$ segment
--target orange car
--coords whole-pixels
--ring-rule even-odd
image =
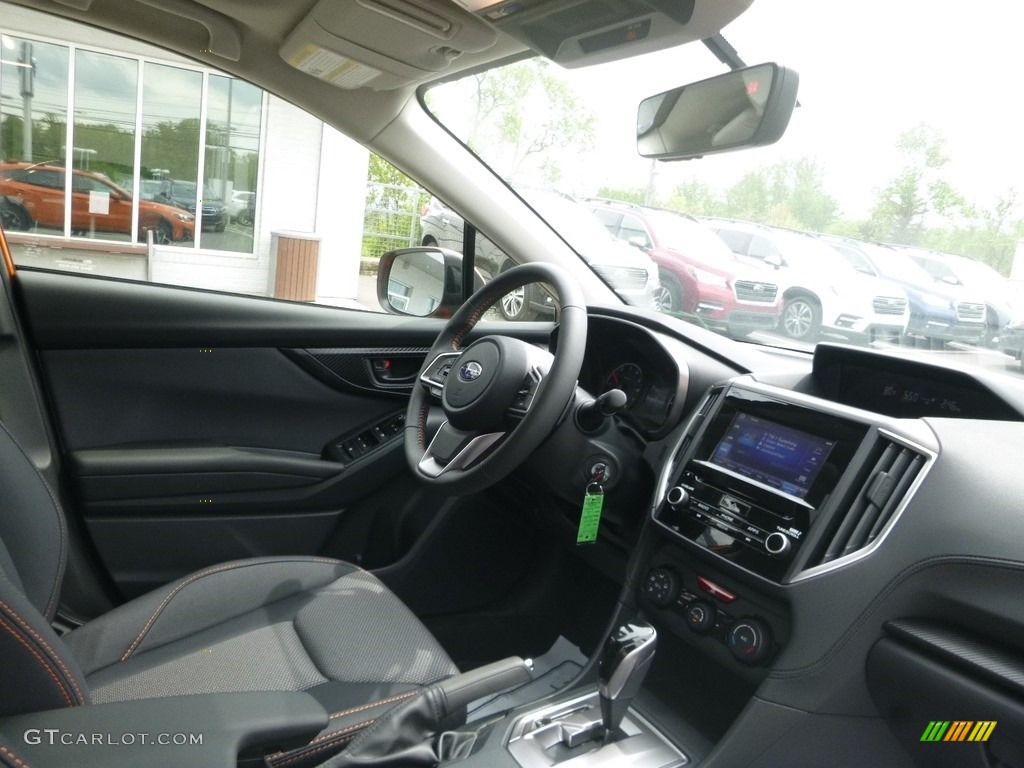
[[[4,198],[2,203],[3,225],[10,230],[28,230],[33,224],[63,230],[65,217],[64,196],[66,169],[62,166],[16,162],[0,164],[0,193]],[[71,197],[71,232],[85,232],[92,231],[131,234],[132,196],[102,174],[73,169]],[[139,200],[139,237],[144,240],[146,231],[153,231],[155,241],[159,243],[194,239],[195,220],[193,215],[176,207],[151,201]]]

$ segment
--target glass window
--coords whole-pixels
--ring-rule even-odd
[[[70,164],[77,178],[72,187],[71,206],[71,231],[79,236],[129,241],[133,239],[132,198],[120,195],[107,184],[89,185],[102,176],[118,184],[132,186],[134,176],[136,109],[139,72],[139,61],[87,50],[77,50],[75,60],[73,144],[70,153]]]
[[[618,226],[622,215],[609,209],[597,208],[590,208],[601,223],[604,224],[611,234],[618,236]]]
[[[740,231],[725,229],[715,229],[716,233],[727,245],[734,254],[745,255],[750,245],[751,236]]]
[[[650,237],[642,221],[637,217],[627,214],[623,215],[619,230],[619,237],[627,241],[633,238],[638,237],[642,239],[646,247],[650,247],[651,243]]]
[[[750,239],[748,254],[753,257],[763,260],[771,256],[780,256],[780,251],[769,239],[754,234]]]
[[[143,73],[141,162],[139,173],[139,225],[142,233],[152,232],[154,241],[163,245],[191,246],[195,236],[194,214],[195,210],[194,195],[184,200],[176,200],[173,191],[175,182],[188,182],[194,188],[198,178],[201,103],[203,75],[199,72],[147,61]]]
[[[7,196],[3,224],[8,231],[36,231],[63,235],[65,224],[65,204],[64,195],[42,194],[40,188],[64,190],[64,173],[46,169],[45,164],[64,165],[67,136],[69,47],[17,37],[2,35],[0,66],[0,194]],[[35,166],[31,172],[24,169]]]
[[[197,214],[201,247],[234,252],[253,253],[255,216],[247,215],[257,192],[262,115],[263,92],[253,85],[227,76],[211,75],[209,79],[209,100],[207,116],[203,184],[201,192],[193,187],[193,208],[200,203]]]

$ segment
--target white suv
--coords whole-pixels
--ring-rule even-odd
[[[870,341],[876,338],[898,338],[904,334],[909,318],[907,295],[903,289],[890,281],[859,273],[833,249],[813,236],[805,233],[744,222],[716,219],[708,219],[709,224],[737,256],[756,264],[769,263],[777,266],[778,281],[783,289],[783,308],[778,329],[791,338],[812,343],[823,334],[840,336],[853,341]]]

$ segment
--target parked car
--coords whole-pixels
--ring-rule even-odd
[[[518,191],[535,210],[556,227],[559,233],[625,301],[636,306],[655,308],[658,292],[658,269],[649,256],[611,236],[586,207],[568,195],[535,188],[517,187]],[[433,245],[461,252],[464,226],[462,218],[434,197],[421,211],[422,245]],[[551,315],[554,309],[550,294],[538,285],[530,285],[503,296],[499,309],[504,318],[510,320],[526,320]],[[489,279],[515,266],[515,262],[486,238],[477,238],[483,245],[477,254],[476,268]]]
[[[1024,319],[1013,319],[1001,332],[998,339],[998,346],[1003,352],[1014,360],[1022,371],[1024,371]]]
[[[968,291],[962,287],[935,280],[904,252],[891,246],[826,236],[822,239],[833,245],[858,272],[891,280],[903,288],[910,302],[910,317],[906,331],[909,337],[933,345],[942,345],[950,341],[977,343],[983,341],[986,335],[986,304],[980,293]]]
[[[658,302],[660,310],[689,314],[710,328],[742,338],[757,329],[772,329],[777,326],[781,312],[781,294],[769,268],[756,268],[739,263],[726,245],[707,225],[688,215],[674,211],[653,209],[609,200],[590,200],[586,204],[613,235],[644,250],[658,266],[660,289]]]
[[[226,206],[226,212],[229,220],[237,220],[241,223],[253,224],[252,212],[255,207],[255,192],[236,190],[232,192],[231,199]]]
[[[708,223],[735,254],[756,264],[776,264],[782,291],[783,307],[778,329],[791,338],[812,343],[824,334],[860,341],[897,338],[904,333],[908,322],[907,297],[900,287],[888,281],[858,273],[832,249],[808,234],[754,224],[709,218]]]
[[[988,265],[968,257],[921,248],[903,247],[903,251],[937,281],[963,287],[986,302],[986,328],[983,341],[987,344],[994,344],[1005,327],[1016,317],[1024,312],[1024,302],[1020,295],[1020,287],[1013,287],[1007,278]]]
[[[4,195],[3,224],[9,230],[28,230],[35,225],[63,231],[65,222],[64,193],[67,169],[57,165],[16,162],[0,164],[0,195]],[[101,174],[74,168],[72,172],[71,207],[71,232],[99,232],[131,234],[133,200],[131,194]],[[139,238],[144,239],[147,231],[152,231],[157,242],[187,241],[194,239],[194,216],[173,206],[141,198],[138,203],[139,215]],[[98,204],[95,194],[101,196]]]
[[[188,211],[192,214],[196,214],[196,197],[198,186],[196,182],[173,180],[168,180],[163,183],[161,188],[154,199],[162,201]],[[221,199],[211,194],[205,188],[201,204],[200,224],[203,231],[224,231],[228,219],[227,210]]]

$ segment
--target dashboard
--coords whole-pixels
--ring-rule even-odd
[[[629,571],[636,605],[664,636],[706,660],[714,694],[690,690],[687,706],[716,706],[733,691],[743,693],[731,727],[749,734],[772,727],[786,732],[761,763],[741,751],[742,740],[721,739],[712,765],[785,764],[790,750],[831,749],[844,739],[828,729],[841,722],[851,729],[850,750],[867,764],[892,764],[893,755],[913,754],[919,765],[1020,765],[999,745],[975,754],[960,750],[943,761],[921,746],[920,734],[935,717],[998,721],[1013,744],[1024,742],[1024,699],[1019,670],[1024,670],[1024,549],[1023,495],[1024,387],[1013,378],[931,358],[820,343],[811,359],[757,350],[765,365],[746,357],[729,376],[700,384],[701,368],[722,361],[712,346],[706,361],[687,358],[687,380],[664,405],[680,356],[672,335],[599,316],[581,383],[595,394],[614,387],[631,391],[622,419],[644,434],[655,486]],[[904,750],[892,752],[894,737]]]
[[[591,319],[584,365],[580,375],[580,385],[593,395],[599,395],[613,389],[620,389],[626,396],[626,403],[620,417],[646,437],[653,438],[664,435],[677,423],[682,414],[688,387],[688,369],[678,351],[678,342],[671,337],[654,332],[637,324],[597,316]]]

